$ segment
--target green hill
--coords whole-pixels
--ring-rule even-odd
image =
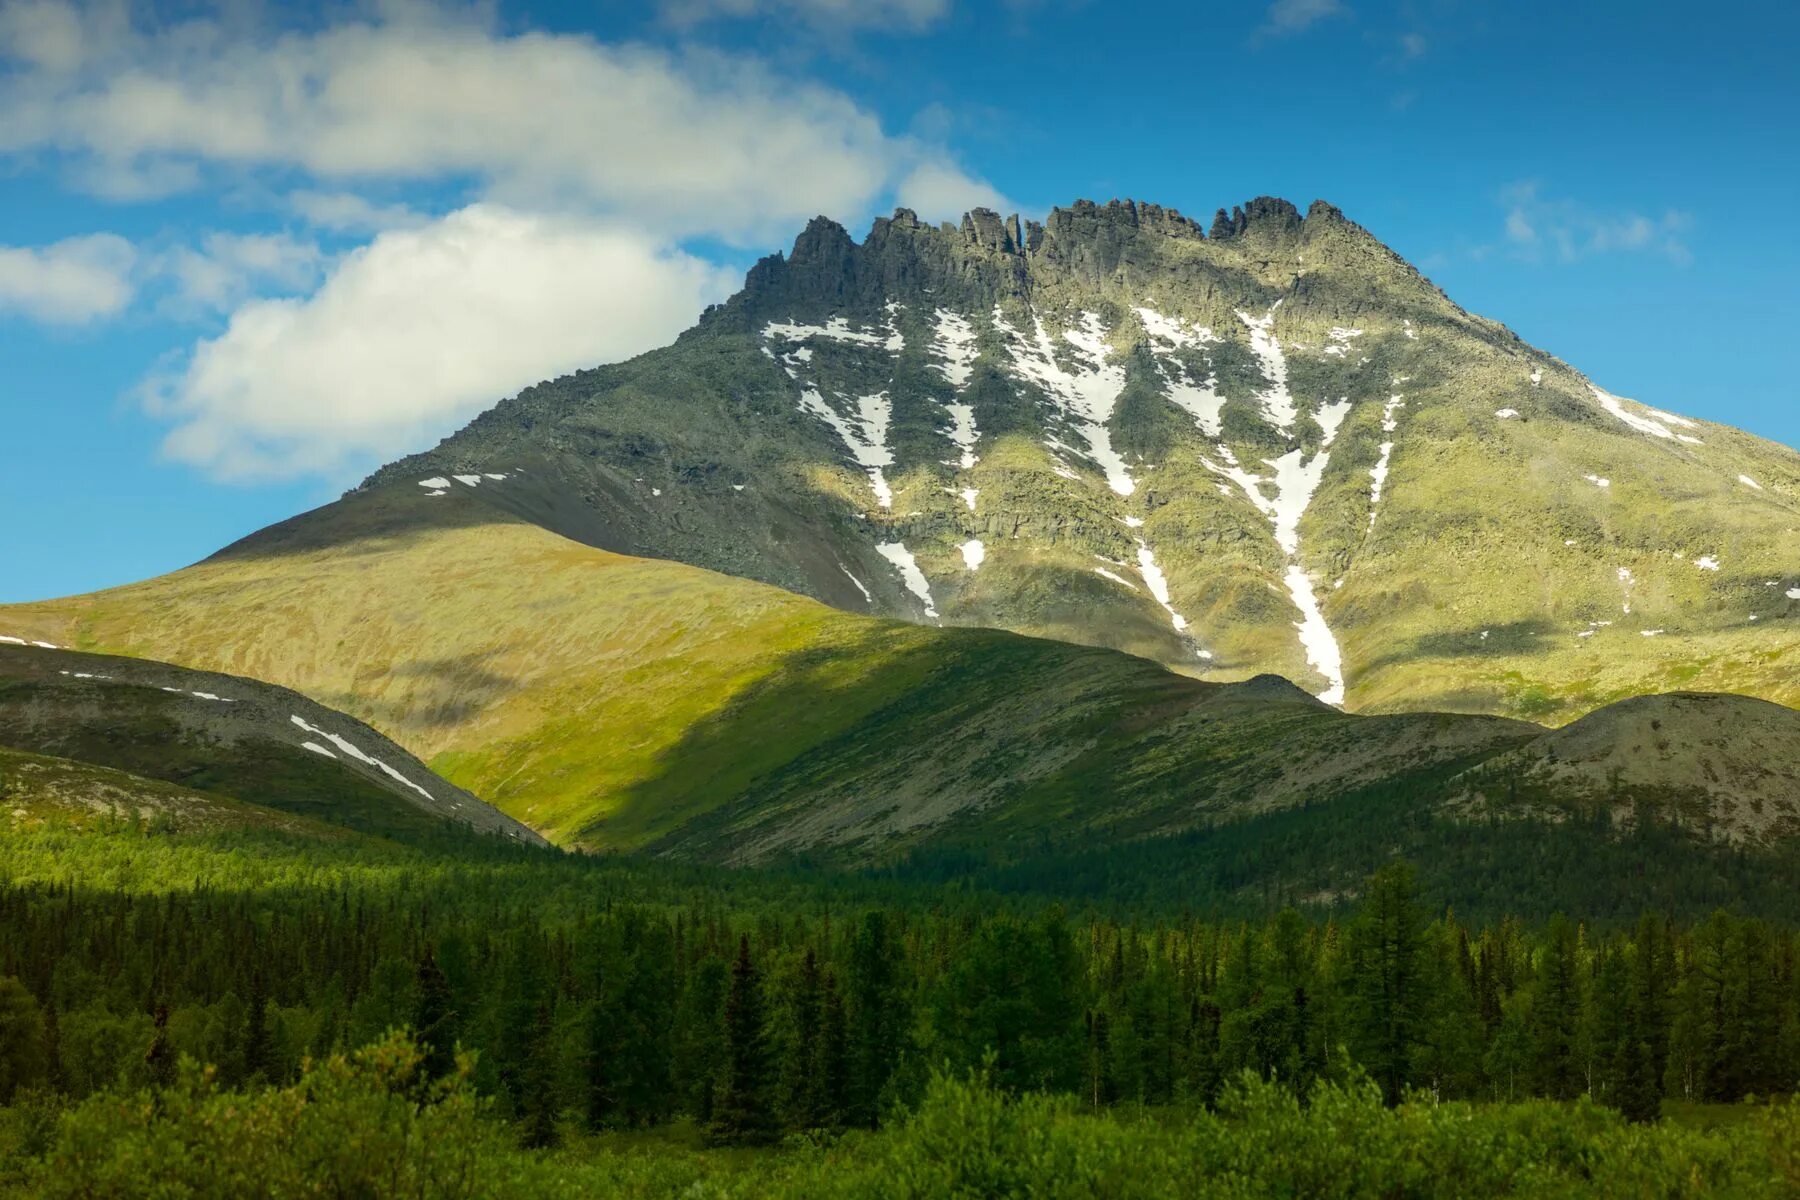
[[[855,616],[777,589],[667,561],[623,557],[565,539],[459,492],[439,497],[376,489],[281,524],[181,573],[93,595],[0,610],[8,634],[267,679],[367,721],[453,782],[562,844],[748,863],[799,854],[845,864],[886,862],[933,847],[972,846],[1001,859],[1117,844],[1383,791],[1433,806],[1461,794],[1450,776],[1541,742],[1543,728],[1502,718],[1435,714],[1347,715],[1270,676],[1235,684],[1207,683],[1114,651],[990,630],[946,628]],[[46,662],[81,657],[64,651],[13,650]]]
[[[0,747],[15,753],[7,765],[8,789],[25,788],[46,808],[176,823],[269,824],[278,812],[366,832],[405,838],[441,836],[459,828],[541,845],[538,835],[434,774],[404,750],[373,730],[295,693],[252,680],[147,661],[37,646],[0,645]]]

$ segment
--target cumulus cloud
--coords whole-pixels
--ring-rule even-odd
[[[316,284],[325,259],[318,245],[284,234],[239,234],[215,232],[205,236],[198,247],[180,247],[159,256],[154,268],[174,285],[169,304],[177,316],[198,311],[224,312],[253,296],[269,291],[294,292],[307,289]]]
[[[1617,252],[1653,253],[1677,263],[1688,263],[1693,257],[1683,237],[1692,223],[1689,214],[1671,208],[1654,217],[1634,210],[1600,211],[1574,201],[1546,197],[1537,181],[1524,181],[1505,188],[1500,196],[1506,211],[1504,226],[1505,238],[1519,256],[1538,262],[1547,257],[1567,263],[1593,255]]]
[[[9,311],[46,323],[78,325],[116,314],[129,304],[135,293],[134,271],[139,257],[131,243],[117,235],[102,233],[71,238],[41,247],[0,247],[0,314]]]
[[[712,20],[769,17],[800,21],[818,28],[839,31],[863,29],[921,31],[939,22],[950,9],[949,0],[664,0],[660,7],[665,21],[682,28]]]
[[[1278,37],[1301,33],[1323,20],[1347,14],[1349,10],[1340,0],[1273,0],[1257,33],[1263,36]]]
[[[333,260],[312,242],[281,233],[188,238],[187,248],[137,253],[138,293],[158,296],[162,315],[226,318],[224,326],[143,387],[146,404],[172,424],[166,453],[219,476],[240,479],[343,474],[436,437],[505,394],[545,377],[636,353],[667,341],[737,279],[677,247],[688,241],[754,246],[785,239],[819,211],[853,223],[894,202],[952,218],[973,205],[1005,206],[995,189],[963,170],[931,129],[893,132],[841,91],[776,74],[755,57],[499,28],[490,6],[451,0],[375,0],[322,22],[284,30],[265,25],[261,6],[188,9],[179,23],[134,21],[126,1],[0,0],[0,157],[58,169],[68,183],[120,200],[206,188],[282,198],[288,216],[334,252],[348,239],[373,239]],[[917,28],[941,18],[948,0],[671,0],[692,21],[771,14],[844,27]],[[112,299],[90,281],[88,306],[65,296],[56,312],[103,315],[128,301],[134,266],[123,262]],[[445,195],[471,206],[441,217]]]
[[[82,24],[74,41],[48,34],[24,48],[0,43],[15,67],[0,73],[0,152],[55,149],[75,160],[75,179],[113,195],[178,190],[204,178],[204,170],[296,170],[343,189],[369,182],[476,180],[487,197],[516,207],[600,211],[667,234],[753,240],[783,233],[816,212],[861,213],[901,178],[949,157],[926,143],[885,133],[878,119],[836,90],[779,78],[753,59],[700,51],[678,53],[567,34],[506,34],[429,6],[395,6],[398,18],[339,24],[304,33],[246,36],[230,25],[196,20],[146,33],[97,28],[89,12],[38,0],[32,11],[59,12]]]
[[[736,278],[694,257],[665,249],[643,234],[581,219],[534,215],[480,203],[418,229],[387,231],[340,261],[317,292],[306,298],[257,300],[238,308],[222,335],[199,344],[184,367],[152,385],[150,407],[175,422],[164,451],[226,480],[256,481],[314,473],[338,477],[438,437],[503,396],[550,375],[628,356],[665,342],[734,285]]]

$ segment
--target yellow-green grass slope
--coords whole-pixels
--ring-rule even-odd
[[[198,565],[159,579],[82,597],[0,609],[0,634],[181,663],[279,683],[368,722],[457,783],[561,843],[594,848],[657,847],[742,862],[808,846],[868,859],[947,831],[1042,838],[1123,837],[1185,827],[1223,813],[1331,797],[1371,781],[1448,767],[1519,744],[1540,731],[1512,721],[1427,715],[1355,719],[1320,705],[1277,679],[1232,686],[1200,683],[1125,654],[984,630],[935,628],[853,616],[787,592],[671,562],[624,557],[568,540],[458,494],[433,498],[386,490],[362,493],[270,529]]]

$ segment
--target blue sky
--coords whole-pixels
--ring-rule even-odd
[[[1739,4],[1718,21],[1676,4],[1325,0],[1166,5],[938,0],[676,0],[638,5],[238,4],[126,5],[0,0],[0,603],[87,590],[172,570],[270,522],[329,499],[381,461],[426,446],[525,383],[662,344],[818,211],[861,231],[898,202],[940,219],[981,203],[1037,214],[1078,197],[1147,199],[1200,216],[1259,194],[1330,200],[1416,263],[1465,307],[1502,321],[1616,392],[1800,445],[1792,334],[1800,314],[1800,166],[1794,153],[1800,20],[1791,4]]]

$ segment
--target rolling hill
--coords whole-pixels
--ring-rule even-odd
[[[0,644],[0,748],[10,752],[5,771],[10,784],[53,807],[189,823],[293,824],[272,819],[276,812],[365,832],[409,839],[464,830],[543,846],[540,836],[431,772],[399,746],[366,726],[292,692],[248,679],[137,659],[75,652],[36,638],[36,645]]]
[[[1452,775],[1528,750],[1551,733],[1507,718],[1418,713],[1347,715],[1274,676],[1230,684],[1201,681],[1116,651],[986,629],[946,628],[850,614],[772,587],[668,561],[626,557],[568,540],[458,490],[441,497],[376,488],[273,527],[183,572],[103,593],[0,610],[6,634],[270,680],[368,722],[452,781],[561,844],[751,864],[797,854],[844,864],[884,862],[932,845],[979,845],[1002,857],[1126,842],[1387,790],[1417,792],[1432,806],[1460,795]],[[53,661],[68,651],[13,651]]]

